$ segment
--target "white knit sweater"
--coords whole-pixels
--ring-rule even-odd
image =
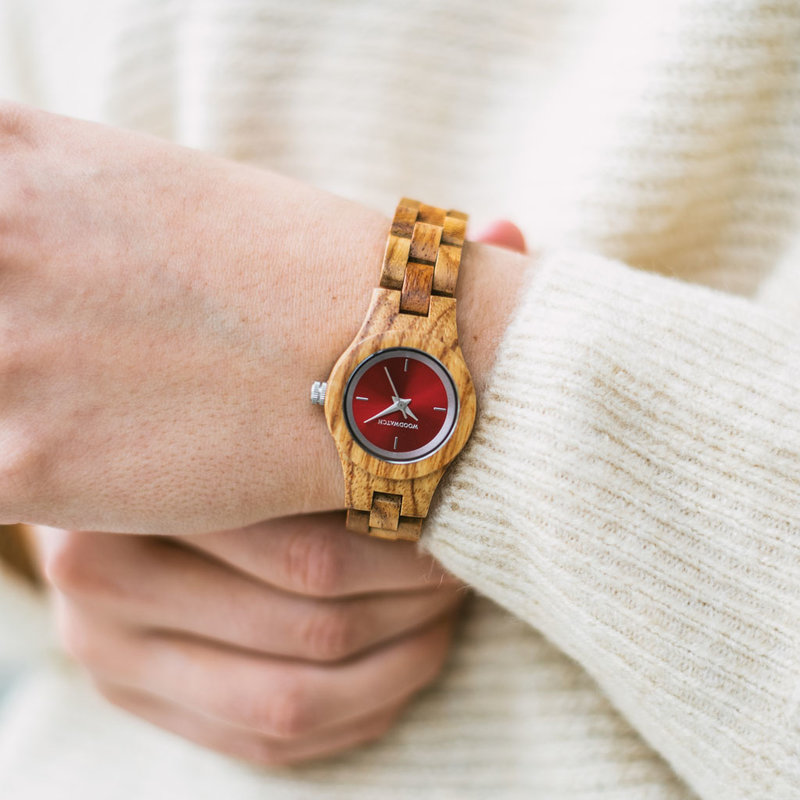
[[[473,439],[442,487],[423,544],[481,593],[467,615],[444,677],[418,700],[387,739],[337,760],[290,770],[258,770],[205,751],[108,708],[57,655],[45,655],[30,630],[44,610],[0,578],[0,661],[37,653],[0,707],[0,797],[4,800],[105,800],[509,798],[552,800],[787,800],[800,798],[800,8],[796,2],[744,0],[641,2],[622,0],[295,0],[0,0],[0,92],[54,110],[142,130],[288,173],[390,212],[400,194],[466,209],[477,222],[504,215],[518,222],[540,258],[502,344]]]

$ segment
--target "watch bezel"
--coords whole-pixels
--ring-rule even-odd
[[[403,346],[393,346],[368,354],[355,368],[348,377],[342,399],[342,411],[347,428],[358,445],[368,454],[384,462],[392,464],[409,464],[421,461],[433,455],[445,445],[456,429],[460,407],[459,393],[454,380],[446,366],[434,355],[417,347]],[[447,413],[440,431],[425,445],[410,451],[405,451],[406,457],[398,458],[396,452],[379,447],[371,442],[358,427],[353,414],[353,396],[361,376],[376,363],[396,357],[401,353],[408,353],[409,357],[426,364],[441,380],[447,396]]]

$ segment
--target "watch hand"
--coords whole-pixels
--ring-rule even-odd
[[[383,366],[385,371],[391,387],[393,394],[393,399],[396,403],[399,398],[399,394],[393,382],[387,367]]]
[[[399,409],[405,418],[409,416],[416,421],[418,421],[418,419],[414,413],[410,410],[409,406],[411,402],[411,398],[407,399],[396,397],[393,398]]]
[[[365,424],[371,421],[389,414],[401,409],[400,406],[395,402],[390,406],[366,420],[360,424]]]

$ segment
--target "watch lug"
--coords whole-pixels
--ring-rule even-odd
[[[419,336],[429,336],[450,343],[458,344],[456,320],[456,302],[455,298],[433,295],[430,298],[429,314],[425,317],[400,312],[401,292],[393,289],[378,288],[373,290],[372,298],[363,323],[351,346],[369,337],[391,331],[412,333]]]
[[[446,468],[442,468],[416,478],[396,479],[378,476],[365,470],[349,460],[340,452],[345,479],[345,507],[370,512],[373,508],[373,494],[378,493],[402,497],[399,513],[402,517],[423,517],[427,515],[432,498]]]

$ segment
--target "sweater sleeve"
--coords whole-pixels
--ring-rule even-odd
[[[800,798],[800,323],[741,298],[633,269],[605,258],[578,252],[559,252],[546,257],[532,275],[501,345],[473,438],[443,484],[423,545],[457,575],[541,631],[592,675],[614,704],[702,798]]]

